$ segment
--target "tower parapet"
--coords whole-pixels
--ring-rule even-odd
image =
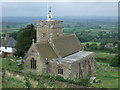
[[[61,35],[62,33],[61,34],[63,27],[62,22],[64,21],[54,20],[40,20],[38,21],[37,22],[37,42],[44,41],[48,40],[53,37],[57,37]]]

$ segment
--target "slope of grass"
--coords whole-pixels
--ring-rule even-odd
[[[114,70],[111,66],[107,66],[107,64],[99,62],[96,63],[98,64],[96,65],[103,64],[100,68],[99,66],[99,70],[97,67],[97,74],[96,78],[99,79],[101,79],[102,82],[100,83],[93,83],[92,86],[96,87],[109,88],[118,88],[118,81],[120,78],[120,76],[118,74],[118,69],[120,68],[114,68]],[[107,67],[107,71],[106,72],[101,69],[104,68]]]
[[[98,61],[106,62],[109,63],[110,61],[116,54],[104,52],[98,51],[93,51],[95,52],[95,56]]]
[[[25,87],[22,81],[19,80],[13,77],[7,76],[6,78],[5,76],[3,83],[2,84],[2,88],[25,88]]]
[[[18,70],[19,70],[23,67],[17,67],[17,65],[18,63],[11,61],[10,61],[6,59],[2,59],[2,67],[7,69]]]

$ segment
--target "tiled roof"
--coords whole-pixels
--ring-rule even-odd
[[[80,42],[75,35],[64,35],[66,36],[61,36],[57,38],[54,38],[52,42],[54,45],[55,46],[51,46],[57,50],[54,51],[57,51],[61,57],[64,57],[72,54],[78,51],[83,50],[82,46],[81,46]]]
[[[6,47],[4,46],[11,47],[15,47],[16,45],[16,40],[13,40],[15,39],[11,37],[10,36],[8,40],[5,40],[5,37],[0,37],[0,46]]]
[[[43,59],[47,59],[46,58],[48,59],[57,58],[57,55],[56,54],[48,42],[47,41],[45,42],[41,42],[35,43],[36,46],[38,51]]]

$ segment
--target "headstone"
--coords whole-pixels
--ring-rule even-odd
[[[101,83],[101,80],[100,79],[96,79],[95,82],[96,83]]]
[[[90,79],[90,83],[94,83],[96,79],[96,77],[91,77]]]

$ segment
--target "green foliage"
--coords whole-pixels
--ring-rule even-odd
[[[50,85],[48,86],[53,86],[55,83],[55,79],[51,79],[48,84]]]
[[[36,41],[36,32],[35,28],[33,24],[29,24],[31,25],[27,25],[27,27],[21,29],[18,33],[19,33],[18,36],[17,40],[16,51],[17,49],[16,55],[19,56],[23,57],[30,47],[32,43],[32,39],[35,39]]]
[[[79,85],[88,86],[90,85],[90,80],[89,82],[90,78],[91,77],[86,77],[82,78],[77,82]]]
[[[9,34],[9,36],[14,38],[16,40],[17,39],[18,31],[17,32],[13,32]]]
[[[9,81],[15,82],[19,82],[19,80],[15,78],[11,77],[6,77],[6,80]]]
[[[108,66],[108,63],[98,62],[97,63],[98,67],[101,63],[102,65],[102,67],[96,68],[97,72],[96,71],[96,75],[97,73],[96,78],[101,80],[101,83],[93,83],[92,86],[100,88],[118,88],[119,84],[119,81],[120,77],[118,73],[119,67],[116,67],[114,68],[110,66]],[[107,71],[106,72],[101,69],[103,68],[107,68]]]
[[[11,70],[18,71],[22,69],[22,67],[17,67],[17,64],[19,63],[8,60],[7,59],[9,59],[9,58],[5,59],[2,59],[2,67],[6,69]]]
[[[79,80],[75,81],[70,79],[64,79],[64,77],[60,76],[51,75],[47,74],[43,74],[42,77],[48,78],[52,80],[54,80],[50,83],[53,84],[55,79],[56,80],[57,80],[70,83],[81,85],[85,86],[89,86],[90,85],[89,81],[89,77],[86,77],[82,78],[78,81]]]
[[[26,78],[24,78],[25,82],[26,83],[24,83],[27,88],[32,88],[32,85],[28,77],[26,76],[28,75],[23,76]]]
[[[5,78],[5,72],[6,71],[2,70],[2,82],[4,82]]]
[[[13,77],[10,77],[6,75],[6,76],[3,81],[2,84],[2,88],[24,88],[26,87],[22,84],[24,83],[19,80]]]
[[[44,82],[39,81],[38,87],[41,88],[46,88],[44,84]]]
[[[44,78],[39,78],[38,83],[38,88],[46,88],[46,86],[44,84]]]
[[[118,55],[114,56],[111,60],[110,65],[114,67],[120,67],[119,58],[118,60]]]
[[[98,48],[97,44],[91,44],[90,47],[92,50],[97,50]]]

